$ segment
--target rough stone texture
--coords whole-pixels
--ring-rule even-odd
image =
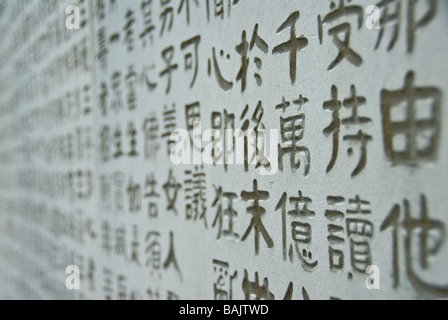
[[[447,125],[448,53],[447,1],[390,1],[387,7],[373,1],[303,1],[208,0],[204,1],[86,1],[75,3],[68,1],[0,1],[0,151],[0,262],[0,298],[101,299],[212,299],[216,298],[369,299],[445,298],[448,294],[446,225],[448,137]],[[201,121],[200,133],[208,129],[267,129],[272,175],[267,174],[254,164],[173,164],[169,156],[169,135],[173,129],[186,129],[193,134],[193,120]],[[66,266],[77,265],[81,271],[80,290],[66,289]],[[76,4],[80,10],[80,29],[66,29],[67,5]],[[370,265],[378,266],[380,290],[367,290],[365,268]],[[366,26],[374,14],[365,8],[378,4],[381,18],[379,31]]]

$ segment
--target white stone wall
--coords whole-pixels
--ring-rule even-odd
[[[395,299],[446,298],[448,294],[446,222],[448,167],[447,95],[448,85],[447,1],[371,1],[367,0],[341,1],[170,0],[138,0],[30,1],[0,1],[0,285],[0,298],[7,299],[323,299]],[[226,129],[253,129],[256,136],[233,140],[224,137]],[[65,287],[73,283],[65,267],[75,264],[80,270],[79,290]],[[211,158],[209,152],[213,146],[205,134],[214,128],[223,134]],[[266,155],[270,165],[260,165],[251,154],[253,138],[258,136],[259,161]],[[191,157],[177,164],[179,147],[191,146]],[[189,133],[191,140],[169,142],[171,132]],[[234,144],[235,163],[229,163],[223,154]],[[372,285],[366,285],[369,265],[373,266]],[[79,9],[79,22],[74,11],[65,11],[70,4]],[[267,135],[267,144],[262,145],[262,129]]]

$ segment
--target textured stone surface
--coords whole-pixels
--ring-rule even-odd
[[[448,88],[447,1],[390,1],[389,5],[368,1],[298,1],[257,1],[241,0],[205,1],[84,1],[76,4],[80,10],[80,29],[66,29],[68,1],[1,2],[0,159],[0,238],[1,298],[188,299],[243,298],[342,299],[391,299],[444,298],[448,295],[446,217],[448,169],[446,93]],[[199,149],[193,130],[193,120],[201,121],[201,129],[267,129],[272,175],[253,164],[174,164],[169,156],[169,134],[175,129],[185,129],[192,134],[193,150]],[[77,265],[81,271],[80,290],[66,289],[66,266]],[[370,265],[378,266],[380,290],[367,290],[365,268]],[[374,13],[366,10],[369,5],[379,5],[380,30],[366,27]]]

